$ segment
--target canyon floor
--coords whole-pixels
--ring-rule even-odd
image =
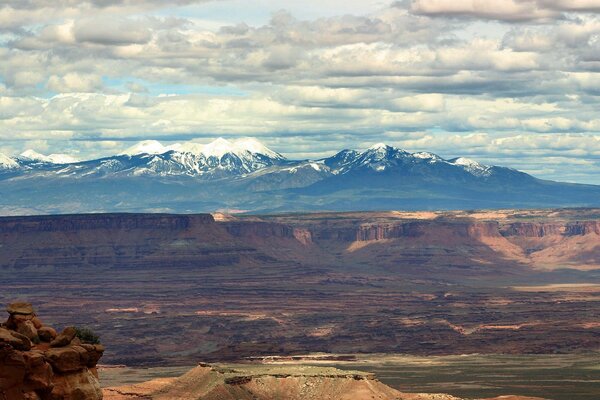
[[[142,367],[187,366],[205,362],[244,361],[251,357],[300,355],[318,352],[337,354],[408,354],[420,356],[441,356],[467,354],[586,354],[600,350],[600,209],[570,209],[562,210],[522,210],[408,213],[402,212],[296,214],[267,216],[134,214],[99,214],[0,218],[0,301],[28,300],[55,326],[79,325],[93,328],[108,345],[102,363]]]

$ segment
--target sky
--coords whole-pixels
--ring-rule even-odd
[[[0,4],[0,153],[14,156],[29,148],[42,153],[68,153],[82,160],[118,153],[142,140],[155,139],[167,144],[190,140],[204,143],[216,138],[255,137],[274,150],[292,159],[325,157],[345,148],[362,149],[380,141],[411,151],[430,151],[447,158],[465,156],[486,163],[516,168],[546,179],[600,184],[600,0],[299,0],[173,0],[3,0]]]

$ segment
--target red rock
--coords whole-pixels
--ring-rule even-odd
[[[88,344],[85,343],[80,346],[86,350],[88,355],[88,359],[87,366],[91,368],[95,367],[97,363],[102,356],[104,351],[104,346],[100,345],[96,345]]]
[[[9,393],[16,387],[22,384],[24,380],[26,372],[26,363],[22,353],[16,350],[11,346],[5,343],[0,343],[0,399],[2,394]],[[5,395],[5,399],[10,397]]]
[[[73,372],[81,370],[86,367],[84,363],[82,365],[80,353],[72,347],[62,347],[60,348],[52,348],[45,352],[45,356],[55,371],[63,373]]]
[[[18,324],[17,328],[17,332],[25,336],[31,340],[32,340],[38,336],[38,334],[37,330],[32,322],[33,321],[28,320],[22,322]]]
[[[38,330],[43,327],[43,323],[42,322],[38,317],[35,317],[31,320],[36,329],[38,329]]]
[[[6,309],[7,312],[12,315],[18,314],[23,315],[31,315],[35,313],[31,304],[26,302],[16,302],[8,305]]]
[[[80,372],[71,374],[55,376],[54,383],[55,385],[48,399],[49,400],[100,400],[103,398],[98,379],[87,369]]]
[[[44,327],[39,319],[35,318],[33,314],[13,313],[9,319],[10,323],[4,326],[15,326],[21,333],[0,326],[0,400],[101,400],[102,396],[95,366],[104,351],[103,346],[71,344],[80,342],[76,337],[75,328],[67,328],[57,337],[55,329]],[[38,333],[45,342],[31,349],[31,340],[26,336],[37,337]],[[13,305],[11,311],[26,311],[28,309]],[[54,339],[53,343],[63,346],[51,348],[48,342]],[[38,332],[35,326],[40,327]]]
[[[60,335],[59,335],[50,343],[51,347],[61,347],[68,346],[75,337],[76,336],[76,332],[75,328],[71,327],[67,327],[62,331]]]
[[[52,328],[50,327],[44,326],[38,329],[38,335],[41,341],[46,342],[51,342],[55,339],[57,335],[56,331]]]
[[[0,343],[6,343],[15,348],[13,349],[26,351],[30,349],[32,345],[30,340],[25,336],[17,332],[2,328],[0,328]]]
[[[46,362],[43,352],[34,350],[32,351],[22,353],[26,363],[26,372],[25,385],[34,390],[38,390],[47,391],[51,390],[52,386],[53,371],[49,363]]]

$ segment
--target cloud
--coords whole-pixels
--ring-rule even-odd
[[[63,76],[59,76],[53,75],[49,77],[47,84],[49,90],[60,93],[73,92],[92,92],[101,89],[103,85],[100,77],[96,75],[83,75],[75,73],[69,73]]]
[[[98,19],[94,18],[90,19],[78,20],[73,28],[73,34],[76,41],[105,45],[114,45],[143,44],[148,42],[152,36],[150,29],[146,26],[138,21],[130,19],[118,19],[106,18]]]
[[[600,21],[594,1],[507,0],[501,1],[455,0],[419,0],[396,2],[392,7],[373,0],[320,3],[308,0],[303,11],[296,4],[269,0],[252,5],[252,15],[243,13],[251,8],[238,0],[226,2],[134,0],[124,1],[24,1],[5,1],[0,8],[0,133],[3,149],[22,151],[25,142],[48,144],[43,152],[64,153],[71,148],[83,157],[122,151],[132,141],[155,139],[170,141],[244,135],[258,136],[289,156],[324,155],[344,147],[360,147],[384,140],[414,150],[432,150],[447,156],[469,155],[546,174],[558,174],[557,160],[572,159],[565,174],[578,179],[597,180],[596,152],[600,123],[597,112],[600,102]]]
[[[513,22],[520,22],[524,21],[553,19],[559,17],[560,13],[556,9],[540,6],[536,1],[522,0],[413,0],[411,4],[411,11],[417,14],[433,16],[450,16],[470,18],[492,19]]]
[[[596,13],[600,12],[600,0],[595,0],[411,0],[409,9],[416,14],[438,17],[450,17],[497,20],[506,22],[521,23],[530,21],[549,22],[553,20],[566,18],[565,12],[583,12]],[[407,2],[397,2],[396,6],[402,8],[407,6]]]

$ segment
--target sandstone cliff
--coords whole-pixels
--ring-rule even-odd
[[[59,334],[52,328],[44,325],[36,315],[30,303],[12,303],[7,308],[9,315],[8,321],[0,325],[0,399],[5,400],[97,400],[102,399],[96,368],[97,363],[104,351],[103,345],[82,342],[75,328],[71,327],[66,328]]]

